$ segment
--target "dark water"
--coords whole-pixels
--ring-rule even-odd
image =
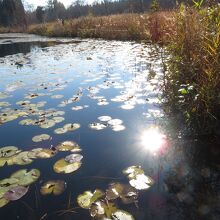
[[[53,164],[60,159],[68,155],[68,152],[60,152],[50,159],[36,159],[30,165],[20,166],[16,165],[0,167],[0,179],[8,178],[13,172],[22,169],[30,169],[35,168],[41,170],[41,175],[38,181],[30,186],[29,192],[20,200],[12,202],[0,209],[0,219],[12,220],[17,219],[74,219],[78,220],[91,219],[88,210],[77,209],[75,213],[68,213],[61,215],[55,211],[67,209],[69,198],[71,199],[70,208],[77,207],[76,197],[85,191],[99,189],[105,190],[110,183],[117,181],[128,183],[127,178],[122,174],[122,170],[130,166],[136,165],[141,166],[147,175],[154,179],[155,183],[149,190],[140,192],[138,204],[124,205],[117,201],[118,207],[131,213],[136,220],[159,219],[206,219],[211,212],[215,213],[209,219],[215,219],[217,207],[210,208],[209,202],[205,203],[201,199],[201,204],[195,204],[195,180],[190,181],[190,187],[186,183],[191,176],[195,174],[190,164],[175,143],[168,144],[163,155],[148,147],[146,143],[155,144],[155,139],[159,137],[164,131],[156,129],[158,136],[148,136],[143,140],[143,135],[150,128],[158,125],[163,114],[159,106],[161,94],[159,90],[162,74],[161,61],[158,57],[152,56],[152,46],[139,43],[96,40],[88,40],[84,42],[52,45],[46,42],[0,44],[0,93],[4,92],[8,96],[0,99],[0,103],[7,102],[0,107],[0,114],[23,108],[15,103],[22,100],[28,100],[34,104],[44,100],[46,104],[38,109],[47,110],[52,108],[57,111],[63,111],[65,120],[48,129],[44,129],[38,126],[27,126],[18,124],[21,120],[35,117],[30,115],[16,119],[0,125],[0,146],[16,146],[20,149],[28,151],[38,147],[48,148],[66,140],[76,141],[82,149],[83,160],[81,168],[70,174],[58,174],[53,171]],[[56,179],[66,180],[67,190],[61,196],[41,196],[39,190],[43,182]],[[99,131],[90,129],[89,124],[99,122],[98,117],[107,115],[113,118],[122,120],[125,130],[115,132],[109,127]],[[80,123],[80,129],[60,135],[54,133],[54,130],[68,123]],[[31,138],[40,134],[47,134],[51,136],[50,140],[34,143]],[[72,96],[81,98],[77,102],[67,103]],[[153,71],[157,74],[153,80],[148,80],[149,73]],[[77,111],[72,110],[73,106],[87,106]],[[32,100],[28,95],[34,93],[41,94]],[[54,95],[62,95],[57,100]],[[190,206],[192,212],[188,212]],[[208,210],[206,216],[206,205]]]

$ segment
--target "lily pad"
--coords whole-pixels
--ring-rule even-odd
[[[100,190],[98,189],[93,192],[95,193],[93,193],[90,191],[86,191],[82,194],[77,197],[77,202],[79,206],[85,209],[89,209],[93,203],[104,196],[104,193]]]
[[[54,130],[54,133],[57,134],[63,134],[67,132],[68,132],[68,130],[62,127],[63,128],[58,128]]]
[[[0,148],[0,158],[7,158],[12,156],[18,153],[19,151],[17,147],[13,146],[8,146]]]
[[[76,123],[70,123],[63,126],[64,129],[67,129],[67,131],[72,131],[76,130],[80,128],[80,124]]]
[[[41,159],[50,158],[56,155],[57,151],[56,150],[48,149],[43,149],[37,153],[36,156],[38,158],[43,158]]]
[[[107,126],[101,123],[92,123],[88,125],[90,126],[89,127],[94,130],[102,130],[106,128],[107,128]]]
[[[49,181],[44,184],[41,188],[40,191],[42,195],[52,194],[56,195],[60,195],[61,194],[65,191],[66,185],[65,181],[59,180],[55,180],[53,181]]]
[[[45,121],[40,124],[40,127],[44,129],[47,129],[55,126],[56,124],[56,122],[54,120],[50,119],[46,119]]]
[[[118,210],[112,214],[112,219],[115,220],[134,220],[134,217],[129,213],[125,211],[121,210]]]
[[[79,154],[73,154],[69,155],[65,157],[65,161],[69,163],[81,162],[81,161],[83,158],[83,156]]]
[[[99,119],[97,120],[100,120],[102,122],[107,122],[111,120],[112,118],[109,116],[101,116],[97,118]]]
[[[4,198],[0,198],[0,208],[1,208],[8,204],[10,201]]]
[[[26,151],[23,151],[25,152],[22,152],[16,155],[12,158],[13,163],[19,165],[26,165],[32,163],[33,161],[29,158],[28,153],[30,152]]]
[[[15,186],[17,187],[14,187],[7,191],[4,195],[4,197],[6,200],[13,201],[19,200],[21,198],[28,192],[29,187],[19,186]]]
[[[119,119],[113,119],[109,121],[108,120],[108,124],[113,126],[120,125],[124,122],[123,121]]]
[[[64,173],[66,174],[71,173],[79,169],[80,168],[82,163],[80,162],[68,163],[70,162],[65,161],[65,159],[60,159],[62,160],[58,160],[54,165],[53,168],[56,173]]]
[[[112,125],[112,130],[116,132],[122,131],[126,129],[127,128],[123,125],[114,125],[113,127]]]
[[[39,142],[44,141],[50,139],[50,135],[46,134],[42,134],[40,135],[34,136],[32,139],[33,142]]]
[[[36,181],[37,181],[40,176],[40,171],[36,169],[33,169],[28,172],[27,169],[21,169],[23,170],[16,171],[13,175],[12,173],[11,178],[14,178],[19,180],[18,183],[18,185],[23,186],[27,186],[35,182]]]
[[[130,180],[129,182],[131,186],[132,186],[138,190],[145,190],[151,187],[152,186],[154,181],[149,177],[143,174],[137,174],[135,178]]]
[[[67,151],[76,152],[80,152],[81,150],[79,146],[76,142],[70,141],[65,141],[63,142],[56,147],[57,150],[62,151]]]

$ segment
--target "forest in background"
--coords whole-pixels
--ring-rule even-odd
[[[91,5],[89,5],[83,0],[78,0],[74,1],[68,8],[65,8],[64,4],[56,0],[48,0],[47,5],[43,6],[39,5],[36,9],[25,0],[0,0],[0,26],[25,26],[29,24],[48,22],[54,21],[58,19],[71,19],[89,15],[99,16],[103,16],[116,14],[131,13],[141,13],[152,10],[152,7],[159,7],[162,9],[170,9],[175,7],[183,2],[187,4],[193,4],[193,1],[189,0],[137,0],[104,0],[100,2],[95,2]],[[208,3],[213,2],[220,2],[217,0],[209,0]]]

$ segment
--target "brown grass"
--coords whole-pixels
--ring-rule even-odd
[[[91,16],[83,17],[76,19],[66,20],[63,26],[61,22],[55,22],[35,25],[31,25],[28,29],[29,34],[30,33],[44,35],[52,37],[74,37],[91,38],[89,37],[96,38],[110,39],[123,40],[142,40],[149,39],[148,22],[149,15],[145,14],[124,14],[120,15],[116,15],[97,17]]]

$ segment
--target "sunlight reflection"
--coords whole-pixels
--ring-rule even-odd
[[[156,126],[145,131],[144,132],[141,137],[141,140],[142,144],[146,150],[150,151],[151,153],[155,154],[164,150],[163,148],[166,146],[166,136],[160,132],[158,128]]]

